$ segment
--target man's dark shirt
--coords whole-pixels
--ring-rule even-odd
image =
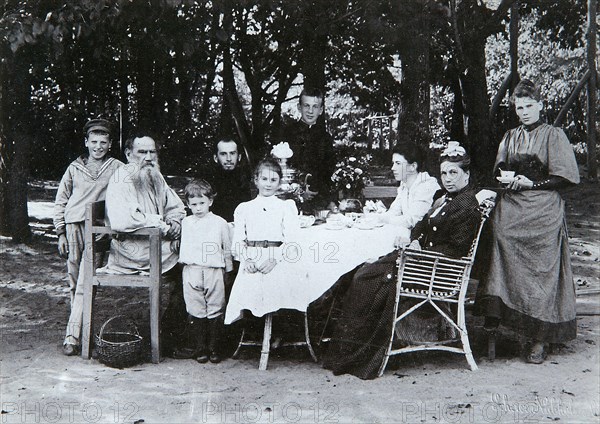
[[[210,174],[206,174],[204,177],[212,186],[216,194],[211,210],[215,214],[222,217],[228,222],[233,222],[233,214],[236,207],[241,203],[251,200],[251,180],[250,173],[245,170],[245,168],[239,166],[231,171],[225,171],[219,166],[215,166]]]
[[[283,130],[281,141],[287,141],[294,154],[290,161],[291,166],[302,173],[309,173],[313,175],[308,180],[311,191],[315,191],[319,193],[319,198],[324,199],[329,199],[332,185],[331,176],[334,171],[335,165],[335,155],[333,145],[333,139],[327,132],[322,124],[316,124],[310,127],[302,121],[297,121],[286,126]]]

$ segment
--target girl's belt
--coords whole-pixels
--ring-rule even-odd
[[[260,241],[250,241],[246,240],[245,242],[248,247],[259,247],[263,248],[272,247],[278,247],[282,245],[284,243],[281,241],[266,241],[268,240]]]

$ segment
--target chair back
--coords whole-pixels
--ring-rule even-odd
[[[82,347],[82,357],[89,358],[91,350],[93,302],[93,294],[97,286],[126,287],[145,288],[149,290],[150,302],[150,325],[152,360],[155,364],[160,361],[160,346],[159,337],[160,315],[160,280],[162,273],[161,238],[160,228],[141,228],[126,235],[147,236],[149,245],[149,272],[144,271],[130,274],[97,273],[97,268],[102,265],[102,253],[108,249],[110,240],[120,234],[112,230],[106,221],[105,201],[99,201],[86,204],[85,231],[85,239],[86,253],[84,258],[83,279],[83,302],[81,343]]]
[[[481,215],[476,234],[467,256],[458,259],[448,257],[436,252],[405,250],[400,253],[398,260],[398,289],[401,296],[430,299],[453,303],[459,302],[459,297],[465,297],[468,281],[483,227],[495,204],[495,193],[486,191],[479,201],[479,208]]]
[[[105,201],[99,201],[90,203],[91,213],[91,222],[93,225],[100,226],[104,225],[106,213],[105,212]]]
[[[474,259],[479,241],[484,225],[486,221],[489,217],[492,211],[495,206],[495,200],[496,194],[487,190],[482,190],[476,195],[478,196],[482,195],[479,201],[479,210],[481,214],[481,220],[478,226],[477,232],[470,249],[468,255],[472,262]]]
[[[364,200],[380,200],[388,207],[389,207],[398,194],[398,186],[365,186],[362,191],[362,196]]]
[[[455,303],[460,292],[467,273],[470,269],[470,259],[456,259],[445,257],[441,255],[407,250],[399,258],[398,286],[399,294],[404,297],[423,298],[438,300]]]

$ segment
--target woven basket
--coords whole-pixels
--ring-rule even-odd
[[[107,320],[102,326],[99,333],[95,337],[95,342],[97,358],[101,363],[114,368],[125,368],[140,363],[142,358],[142,338],[139,334],[137,327],[133,321],[122,315],[117,315]],[[129,325],[135,332],[111,331],[106,331],[108,324],[118,318],[129,320]]]

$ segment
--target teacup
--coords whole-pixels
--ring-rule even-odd
[[[515,174],[515,171],[507,171],[501,170],[501,176],[503,179],[507,179],[514,178]]]
[[[329,215],[330,211],[329,209],[322,209],[324,210],[320,210],[316,211],[315,215],[317,219],[322,220],[326,220],[327,216]]]

